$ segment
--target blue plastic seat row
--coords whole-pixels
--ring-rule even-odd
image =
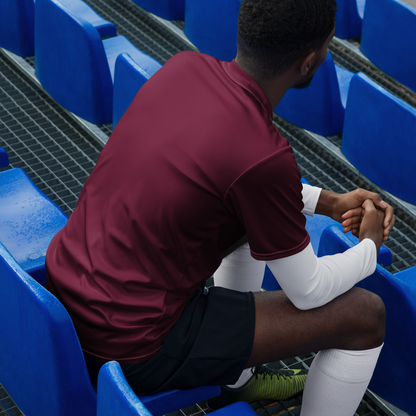
[[[414,47],[416,40],[416,9],[402,0],[337,0],[336,36],[345,39],[354,38],[360,36],[360,48],[363,54],[375,65],[392,77],[409,88],[416,92],[416,82],[413,69],[416,63],[416,57],[414,53]]]
[[[122,53],[127,53],[134,64],[142,69],[142,84],[161,67],[159,63],[139,50],[123,36],[118,36],[115,25],[99,16],[91,7],[81,0],[0,0],[0,46],[22,56],[35,56],[36,75],[44,88],[58,103],[75,114],[95,124],[104,124],[113,122],[113,91],[116,59]]]

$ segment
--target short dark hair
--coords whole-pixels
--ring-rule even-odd
[[[239,61],[263,79],[271,79],[286,72],[298,59],[309,52],[321,48],[335,26],[336,0],[242,0],[238,21],[238,35],[237,40]]]

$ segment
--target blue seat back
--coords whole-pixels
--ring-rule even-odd
[[[185,0],[131,0],[135,3],[142,8],[149,12],[168,20],[184,20]]]
[[[35,17],[35,64],[36,74],[39,80],[48,93],[60,104],[81,117],[96,124],[111,122],[112,116],[113,84],[105,51],[100,35],[93,25],[75,14],[57,0],[36,0]]]
[[[161,402],[160,409],[167,409],[171,408],[177,410],[182,407],[176,407],[179,403],[169,405],[168,402],[169,397],[173,397],[179,391],[169,392],[165,399],[154,397],[144,402],[142,398],[138,398],[127,383],[125,378],[118,363],[114,361],[107,363],[101,368],[98,379],[97,402],[97,416],[112,416],[116,415],[131,416],[155,416],[170,412],[173,410],[167,410],[163,413],[152,411],[158,407],[154,402]],[[240,402],[211,413],[213,416],[232,416],[236,415],[247,416],[255,416],[256,414],[252,408],[246,403]],[[220,391],[219,387],[214,391],[212,386],[211,391],[218,395]],[[188,406],[199,401],[194,401],[189,401]]]
[[[345,117],[342,144],[342,152],[359,171],[377,185],[396,196],[416,205],[416,183],[414,179],[414,172],[416,149],[416,142],[414,138],[416,130],[416,109],[391,94],[362,74],[357,74],[352,78]]]
[[[34,0],[2,0],[0,3],[0,47],[8,50],[18,55],[25,57],[34,55]]]
[[[0,242],[0,331],[2,338],[0,345],[0,379],[3,386],[23,413],[28,416],[94,416],[96,411],[96,395],[91,385],[81,349],[71,319],[59,301],[25,272]]]
[[[118,55],[115,66],[114,86],[113,101],[113,128],[114,128],[133,100],[138,91],[144,84],[161,66],[158,62],[154,60],[150,57],[144,54],[141,62],[136,62],[126,53]]]
[[[67,223],[67,217],[65,213],[39,190],[24,171],[18,168],[14,168],[0,173],[0,240],[7,248],[21,267],[41,284],[46,285],[45,255],[49,244],[54,235]]]
[[[185,10],[185,33],[187,36],[202,53],[208,54],[222,60],[230,61],[235,58],[237,51],[237,23],[241,0],[212,0],[208,1],[192,0],[187,0]]]
[[[391,76],[401,83],[410,88],[416,92],[416,80],[414,68],[416,67],[416,56],[415,52],[416,36],[416,9],[400,0],[367,0],[365,8],[360,48],[364,55],[373,63],[383,71]]]
[[[82,0],[59,0],[60,3],[66,7],[73,13],[77,16],[80,17],[88,22],[97,30],[101,37],[117,36],[116,28],[114,24],[104,19],[99,15],[86,3]]]
[[[345,103],[343,99],[348,93],[349,83],[353,73],[346,70],[337,71],[331,54],[328,52],[327,56],[324,62],[315,74],[313,79],[309,87],[304,89],[297,89],[293,88],[288,90],[274,111],[279,115],[294,124],[318,134],[326,136],[330,136],[338,134],[342,132],[345,112]]]
[[[416,266],[400,272],[392,274],[378,264],[375,273],[362,281],[357,285],[379,295],[384,302],[387,314],[385,343],[369,387],[374,392],[399,408],[411,414],[416,414],[416,403],[414,396],[416,389],[416,379],[414,375],[416,368],[414,357],[416,349]],[[319,255],[330,255],[345,251],[354,245],[343,233],[339,225],[329,226],[323,233],[319,250]]]
[[[335,26],[336,30],[335,36],[344,39],[349,39],[357,37],[361,35],[362,25],[364,13],[364,9],[366,0],[337,0],[337,9]]]

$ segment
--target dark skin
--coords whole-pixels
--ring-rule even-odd
[[[350,350],[362,350],[374,348],[382,344],[385,332],[385,311],[383,301],[376,295],[360,288],[353,288],[321,307],[308,310],[300,310],[295,307],[282,291],[260,292],[254,294],[256,311],[255,335],[252,352],[246,367],[254,366],[316,351],[335,348]],[[344,194],[337,194],[323,189],[316,208],[316,213],[329,216],[342,224],[345,233],[351,231],[361,240],[368,238],[374,242],[378,253],[381,245],[388,237],[395,221],[392,207],[383,201],[378,194],[361,189]],[[260,85],[274,109],[288,89],[302,85],[310,79],[326,58],[328,45],[334,34],[335,28],[321,49],[310,52],[298,59],[286,73],[273,79],[261,79],[251,70],[243,65],[238,53],[235,62]]]

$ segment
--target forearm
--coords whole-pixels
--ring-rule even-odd
[[[344,253],[317,258],[310,244],[301,252],[292,256],[267,262],[267,264],[287,296],[298,309],[306,310],[322,306],[349,290],[358,282],[374,272],[376,265],[376,248],[373,241],[366,239],[356,246],[348,250]]]

